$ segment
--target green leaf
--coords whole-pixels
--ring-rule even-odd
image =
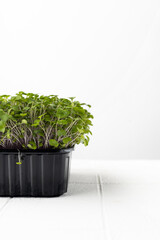
[[[84,130],[82,129],[80,129],[77,127],[78,132],[80,133],[84,133]]]
[[[81,135],[80,137],[82,141],[85,139],[84,135]]]
[[[65,125],[68,124],[67,120],[65,120],[61,119],[63,120],[58,120],[57,123],[61,125]]]
[[[10,97],[10,95],[1,95],[2,98],[6,98]]]
[[[90,113],[89,118],[93,118],[92,119],[94,118],[93,115],[91,115]]]
[[[8,139],[10,139],[11,135],[10,137],[10,128],[7,132],[7,134],[6,134]]]
[[[23,110],[25,111],[27,111],[31,108],[29,107],[24,107]]]
[[[72,100],[76,98],[77,97],[70,97],[68,98]]]
[[[40,119],[36,119],[32,125],[30,126],[38,126],[40,122]]]
[[[88,146],[89,139],[88,141],[88,139],[84,139],[84,140],[83,144],[84,142],[84,146]]]
[[[15,100],[21,100],[22,97],[21,96],[17,96],[16,95]]]
[[[66,135],[66,131],[62,129],[63,130],[58,130],[57,133],[58,136],[65,136]]]
[[[80,107],[75,107],[73,108],[75,112],[76,113],[82,115],[86,114],[85,113],[85,109],[84,109]]]
[[[41,118],[47,113],[45,113],[39,116],[38,117],[41,121]]]
[[[16,162],[17,165],[21,165],[23,163],[21,162]]]
[[[51,120],[51,116],[49,115],[45,115],[45,119],[43,120],[48,121],[50,122]]]
[[[27,115],[27,113],[20,113],[20,117],[21,116],[23,117]]]
[[[29,148],[34,150],[38,148],[37,147],[35,143],[36,142],[30,141],[28,145],[27,145]]]
[[[14,115],[15,112],[13,111],[12,110],[11,115]]]
[[[90,120],[86,120],[86,124],[93,126],[92,122]]]
[[[21,120],[22,124],[27,124],[27,120],[23,119],[22,118],[22,122]]]
[[[4,133],[5,131],[5,121],[4,123],[1,119],[0,122],[0,132]]]
[[[0,110],[0,119],[5,122],[9,119],[9,115],[6,113],[1,109]]]
[[[54,139],[50,139],[49,142],[50,146],[58,147],[59,143]]]
[[[66,144],[72,140],[70,137],[67,137],[63,139],[63,143]]]
[[[57,111],[56,116],[59,118],[64,118],[68,116],[69,115],[69,111],[67,110],[65,110],[61,108],[60,107]]]
[[[42,147],[43,145],[43,143],[39,143],[39,147]]]
[[[35,136],[39,136],[38,135],[42,137],[44,136],[44,132],[40,129],[35,129],[34,131],[33,129],[33,133]]]

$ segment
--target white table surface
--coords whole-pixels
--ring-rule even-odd
[[[160,240],[160,160],[82,160],[78,160],[72,159],[70,180],[68,192],[62,196],[57,198],[0,198],[0,239],[5,240],[13,239],[20,240],[36,239],[75,240],[133,240]]]

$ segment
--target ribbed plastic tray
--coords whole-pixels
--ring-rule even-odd
[[[49,151],[48,152],[42,151],[22,151],[21,154],[22,160],[22,164],[17,164],[18,160],[18,151],[5,150],[5,151],[0,150],[0,196],[19,197],[17,196],[26,197],[52,197],[59,196],[66,192],[67,192],[70,164],[71,155],[73,149],[67,149],[65,150],[60,150],[55,152]]]

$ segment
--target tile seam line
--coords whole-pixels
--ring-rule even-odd
[[[98,194],[99,194],[100,202],[101,211],[102,223],[103,231],[104,235],[104,239],[107,240],[112,240],[110,233],[110,231],[107,217],[106,217],[104,209],[103,191],[103,187],[100,175],[98,173],[96,176],[97,180]]]
[[[2,213],[4,209],[8,204],[11,200],[13,198],[8,198],[7,200],[0,209],[0,216],[1,214]]]

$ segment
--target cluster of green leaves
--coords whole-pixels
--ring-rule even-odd
[[[89,134],[92,134],[89,127],[93,125],[91,121],[93,117],[87,109],[91,107],[90,105],[73,100],[76,98],[60,98],[56,95],[51,95],[47,96],[30,93],[26,93],[21,91],[14,96],[6,95],[0,95],[0,148],[11,149],[53,149],[57,148],[59,149],[72,147],[76,144],[82,143],[87,147],[89,140]]]

